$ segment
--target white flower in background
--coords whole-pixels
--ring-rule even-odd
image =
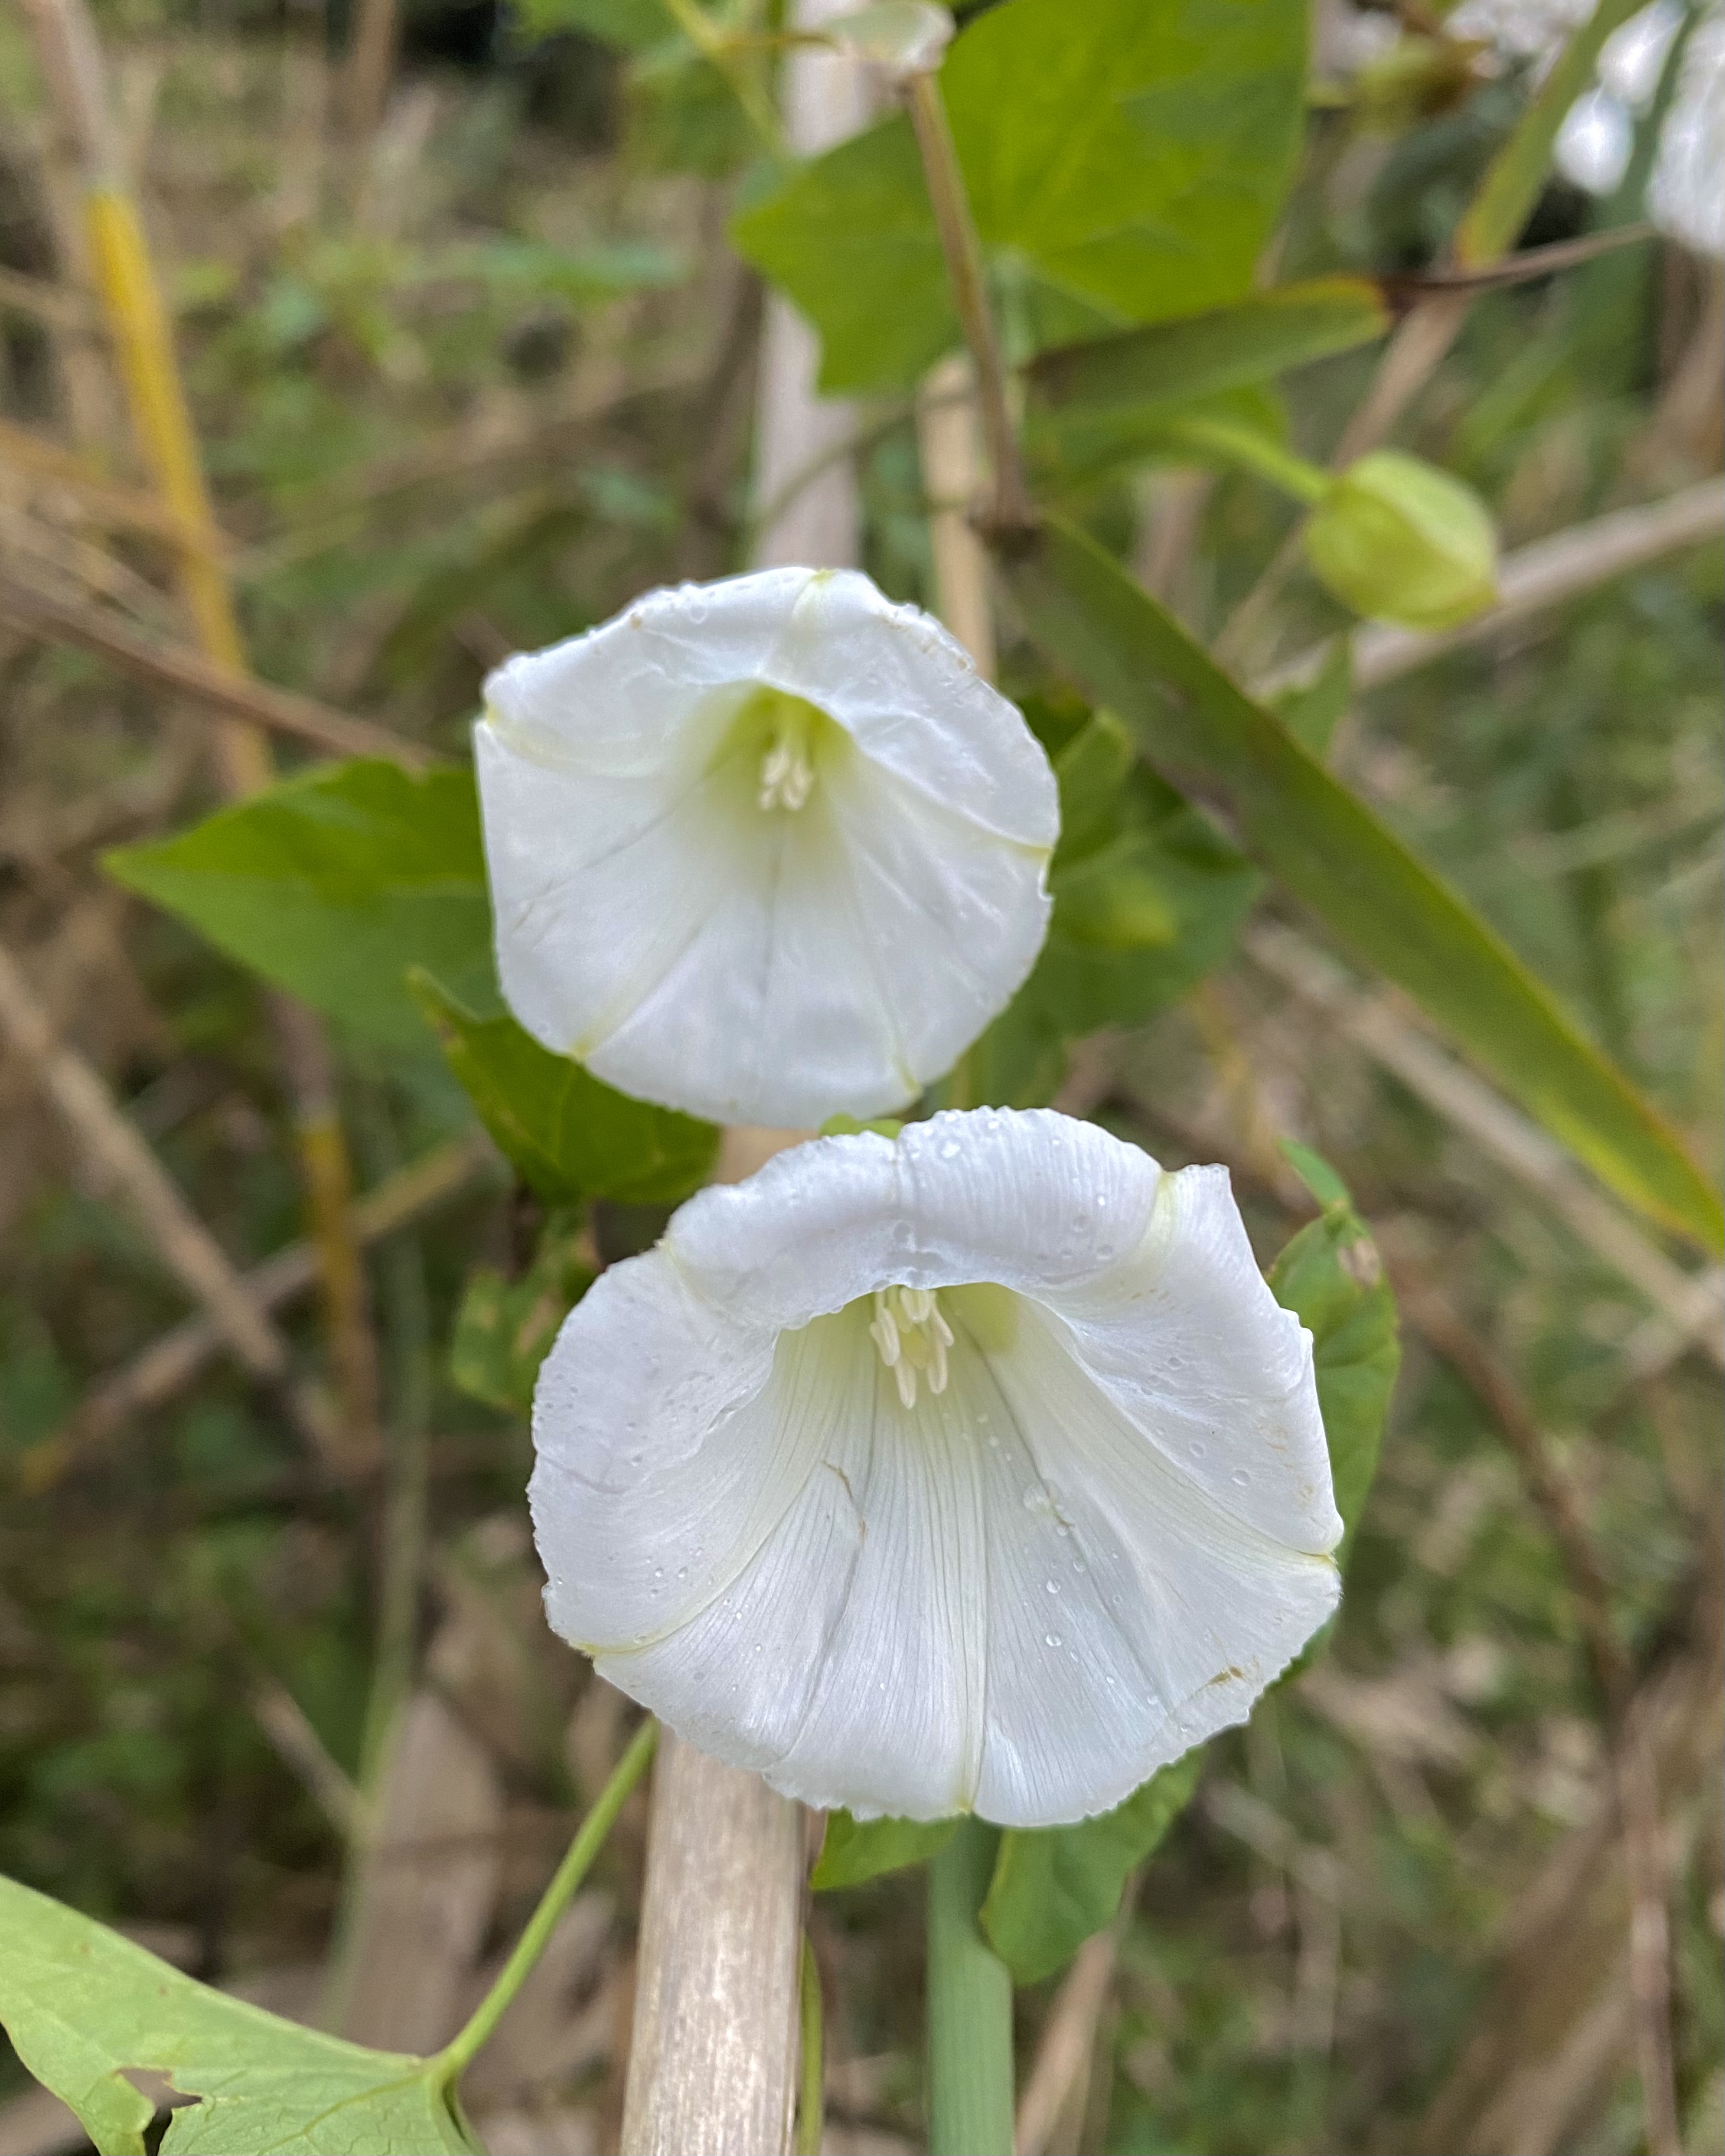
[[[1694,32],[1682,59],[1676,95],[1661,132],[1658,153],[1648,191],[1649,212],[1661,228],[1697,251],[1725,260],[1725,13],[1715,8]]]
[[[873,1134],[819,1140],[783,1153],[743,1185],[705,1189],[678,1212],[657,1249],[606,1271],[567,1320],[538,1380],[531,1501],[552,1626],[694,1744],[815,1805],[926,1818],[968,1809],[1004,1825],[1053,1825],[1105,1809],[1250,1706],[1337,1606],[1339,1534],[1307,1332],[1276,1303],[1256,1267],[1223,1168],[1164,1173],[1140,1150],[1058,1113],[974,1111],[910,1125],[895,1142]]]
[[[1725,11],[1712,6],[1693,31],[1681,61],[1676,91],[1662,124],[1647,195],[1648,212],[1660,227],[1697,251],[1725,259]],[[1671,44],[1685,18],[1680,0],[1654,0],[1613,33],[1601,52],[1596,81],[1568,112],[1553,151],[1557,169],[1576,185],[1596,195],[1609,196],[1620,185],[1632,155],[1636,121],[1651,109]],[[1464,0],[1445,19],[1450,35],[1490,39],[1507,58],[1532,60],[1535,80],[1541,79],[1574,30],[1593,13],[1593,0]]]
[[[1045,872],[1058,827],[1057,792],[1048,760],[1016,710],[979,677],[963,649],[927,614],[891,603],[858,572],[783,568],[650,594],[588,635],[511,660],[490,678],[475,748],[503,992],[519,1020],[543,1043],[632,1094],[723,1121],[795,1127],[896,1108],[947,1070],[1022,983],[1044,940],[1050,906]]]

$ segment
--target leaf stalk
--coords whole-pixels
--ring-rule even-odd
[[[906,91],[909,115],[919,150],[955,304],[975,368],[978,406],[993,475],[994,490],[988,521],[1004,538],[1034,531],[1037,520],[1028,488],[1019,446],[1009,401],[1006,369],[986,287],[981,249],[947,115],[936,74],[922,72],[909,78]]]
[[[576,1835],[506,1965],[469,2020],[432,2062],[434,2080],[448,2091],[491,2035],[542,1953],[562,1913],[591,1866],[629,1794],[641,1779],[652,1759],[659,1733],[657,1722],[649,1718],[639,1727]]]

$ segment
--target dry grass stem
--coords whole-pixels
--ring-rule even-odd
[[[0,579],[0,619],[22,634],[83,649],[181,696],[208,716],[269,730],[334,756],[382,757],[411,769],[423,769],[433,760],[420,747],[370,721],[352,718],[303,696],[225,670],[191,649],[153,644],[95,608],[52,597],[11,579]]]
[[[1244,946],[1255,963],[1330,1019],[1343,1034],[1524,1184],[1541,1195],[1588,1249],[1636,1288],[1671,1325],[1700,1345],[1715,1364],[1725,1368],[1725,1309],[1719,1298],[1717,1269],[1686,1273],[1582,1178],[1560,1146],[1428,1039],[1381,993],[1361,993],[1332,961],[1286,928],[1261,921],[1246,933]]]
[[[297,1426],[321,1449],[329,1442],[328,1424],[302,1391],[290,1385],[289,1346],[248,1291],[239,1273],[120,1109],[99,1075],[75,1051],[61,1041],[14,957],[0,947],[0,1031],[30,1069],[78,1145],[80,1165],[95,1186],[123,1200],[165,1265],[201,1305],[218,1333],[254,1378],[275,1389],[284,1388]]]
[[[87,1394],[60,1430],[28,1450],[19,1462],[20,1478],[31,1488],[47,1488],[137,1416],[173,1399],[223,1348],[224,1336],[211,1317],[191,1318],[169,1331]],[[353,1225],[357,1240],[365,1247],[378,1243],[457,1196],[495,1169],[496,1156],[488,1140],[477,1132],[440,1147],[392,1176],[353,1204]],[[280,1308],[315,1288],[318,1279],[318,1254],[310,1240],[294,1243],[240,1276],[248,1301],[261,1312]]]
[[[1089,2074],[1100,2020],[1113,1977],[1117,1952],[1115,1928],[1093,1934],[1080,1948],[1055,1995],[1018,2106],[1014,2137],[1015,2156],[1050,2156],[1056,2129]],[[1124,1902],[1130,1907],[1133,1895],[1128,1887]]]

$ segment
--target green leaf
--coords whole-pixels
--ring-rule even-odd
[[[1197,314],[1243,297],[1283,197],[1299,141],[1305,69],[1306,10],[1293,0],[1008,0],[977,17],[952,45],[939,78],[979,235],[1014,357],[1117,326]],[[900,116],[813,161],[733,222],[735,244],[814,321],[824,338],[823,387],[832,391],[905,388],[959,338],[938,241],[908,122]]]
[[[1119,712],[1149,761],[1184,791],[1226,808],[1244,843],[1364,962],[1405,989],[1456,1044],[1621,1196],[1715,1250],[1725,1249],[1725,1218],[1719,1199],[1651,1106],[1583,1034],[1510,949],[1266,710],[1245,694],[1176,620],[1087,536],[1051,522],[1034,542],[1004,563],[1014,597],[1031,636],[1089,695]]]
[[[1008,1009],[969,1052],[962,1067],[966,1099],[973,1103],[1029,1106],[1050,1099],[1060,1082],[1067,1044],[1106,1025],[1139,1025],[1173,1003],[1224,957],[1260,886],[1257,870],[1209,823],[1135,759],[1135,745],[1117,718],[1101,711],[1094,716],[1055,758],[1061,802],[1061,836],[1050,875],[1055,904],[1048,938],[1030,976]]]
[[[441,281],[453,276],[468,276],[503,289],[516,288],[536,298],[555,295],[575,306],[639,290],[665,287],[680,281],[688,273],[688,258],[668,247],[644,241],[595,242],[576,249],[520,236],[500,236],[434,256],[425,265],[423,281]]]
[[[359,1040],[397,1050],[419,1050],[424,1029],[405,985],[409,966],[424,963],[475,1009],[495,1009],[490,914],[475,788],[470,771],[450,768],[414,776],[385,761],[357,760],[297,775],[173,838],[109,852],[104,864],[116,878],[187,922],[228,956],[323,1012]]]
[[[516,0],[514,13],[525,36],[535,39],[558,33],[577,32],[626,52],[644,51],[665,40],[672,28],[672,20],[662,0]]]
[[[578,1235],[578,1221],[567,1216],[548,1222],[542,1233],[532,1263],[520,1280],[511,1282],[493,1267],[480,1266],[470,1275],[454,1324],[449,1353],[449,1375],[459,1390],[506,1412],[524,1415],[530,1409],[540,1364],[549,1351],[566,1317],[595,1277]]]
[[[1317,675],[1307,683],[1284,690],[1274,701],[1274,710],[1284,726],[1312,756],[1322,761],[1327,758],[1337,726],[1346,713],[1353,696],[1352,643],[1347,636],[1337,636],[1328,645]]]
[[[1601,50],[1610,35],[1639,10],[1641,0],[1599,0],[1591,17],[1579,26],[1538,87],[1510,136],[1489,166],[1457,228],[1453,242],[1453,254],[1458,264],[1472,269],[1497,261],[1516,244],[1546,182],[1552,150],[1565,116],[1591,85]]]
[[[579,1062],[546,1050],[508,1015],[477,1015],[427,969],[413,970],[411,990],[442,1045],[446,1059],[495,1142],[535,1191],[552,1204],[569,1204],[588,1196],[633,1204],[675,1203],[708,1179],[719,1135],[714,1125],[623,1095],[593,1076]]]
[[[478,2150],[430,2061],[372,2051],[291,2023],[202,1985],[100,1924],[16,1882],[0,1877],[0,2016],[24,2066],[74,2111],[101,2156],[141,2156],[155,2106],[122,2078],[128,2070],[157,2072],[199,2103],[175,2110],[161,2146],[169,2156],[432,2156],[432,2153]]]
[[[1336,1170],[1316,1150],[1299,1141],[1284,1138],[1278,1142],[1278,1151],[1322,1209],[1352,1206],[1351,1194]]]
[[[1034,393],[1045,406],[1071,413],[1110,414],[1184,402],[1271,378],[1289,368],[1373,341],[1388,331],[1391,319],[1379,286],[1370,280],[1340,276],[1314,280],[1251,295],[1236,304],[1045,352],[1030,363],[1026,375]]]
[[[884,1116],[861,1120],[842,1113],[829,1117],[820,1125],[817,1136],[823,1137],[870,1132],[896,1140],[904,1127],[903,1119]]]
[[[1124,468],[1154,460],[1225,472],[1235,465],[1204,444],[1205,422],[1250,429],[1276,445],[1289,435],[1286,411],[1279,393],[1270,385],[1256,382],[1175,404],[1150,404],[1097,414],[1079,408],[1032,408],[1022,436],[1028,470],[1038,497],[1054,506]]]
[[[1128,1876],[1152,1854],[1190,1797],[1199,1780],[1204,1754],[1200,1746],[1162,1769],[1112,1811],[1064,1827],[1004,1832],[981,1921],[991,1943],[1019,1984],[1037,1982],[1055,1972],[1089,1937],[1113,1920]]]
[[[855,1886],[881,1874],[923,1862],[947,1844],[961,1823],[958,1817],[923,1822],[891,1817],[860,1822],[842,1810],[829,1815],[819,1857],[811,1876],[811,1886],[818,1892]]]
[[[1321,1217],[1300,1230],[1275,1260],[1267,1277],[1278,1301],[1300,1318],[1313,1337],[1315,1373],[1337,1502],[1346,1531],[1337,1560],[1344,1568],[1378,1464],[1384,1421],[1399,1363],[1396,1308],[1376,1245],[1352,1208],[1339,1176],[1310,1148],[1284,1146],[1284,1152],[1316,1193],[1332,1191]]]

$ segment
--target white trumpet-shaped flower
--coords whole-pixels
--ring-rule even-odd
[[[963,649],[927,614],[891,603],[858,572],[784,568],[650,594],[597,630],[545,651],[516,657],[490,678],[475,747],[503,991],[516,1017],[542,1042],[630,1093],[719,1120],[786,1126],[816,1124],[840,1111],[865,1117],[902,1104],[948,1068],[1022,983],[1042,945],[1049,911],[1045,870],[1058,826],[1057,791],[1047,758],[1015,709],[979,677]]]
[[[531,1498],[551,1623],[612,1681],[700,1747],[816,1805],[929,1818],[968,1809],[1007,1825],[1047,1825],[1104,1810],[1214,1730],[1236,1721],[1337,1606],[1337,1517],[1307,1334],[1259,1275],[1223,1168],[1166,1173],[1132,1146],[1051,1111],[942,1113],[890,1139],[871,1134],[819,1140],[782,1154],[743,1185],[706,1189],[682,1208],[655,1250],[608,1270],[569,1317],[538,1381]]]

